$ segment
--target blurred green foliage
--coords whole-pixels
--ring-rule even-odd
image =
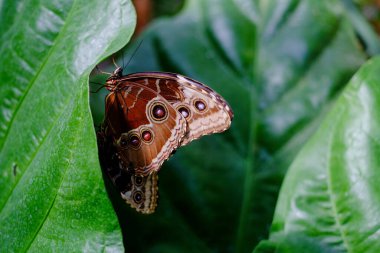
[[[153,5],[153,15],[156,17],[169,15],[173,15],[179,12],[180,10],[183,6],[185,1],[183,0],[154,0],[156,1],[152,1]]]

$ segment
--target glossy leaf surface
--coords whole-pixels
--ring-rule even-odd
[[[98,161],[95,135],[88,102],[88,75],[98,61],[114,52],[126,44],[134,28],[135,16],[133,8],[129,1],[91,1],[57,1],[32,0],[28,1],[3,1],[0,5],[0,34],[2,42],[0,46],[0,189],[0,252],[46,251],[67,252],[84,251],[88,252],[123,251],[121,236],[116,217],[106,194]]]

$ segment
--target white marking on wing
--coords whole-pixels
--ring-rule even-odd
[[[159,82],[160,84],[160,79],[156,79],[156,83],[155,81],[157,92],[160,93],[161,92]]]
[[[176,77],[177,75],[178,80],[176,80],[180,83],[184,83],[188,84],[189,83],[187,79],[186,78],[182,76],[177,74]]]
[[[140,94],[143,90],[143,88],[140,88],[135,97],[135,99],[132,105],[128,107],[128,109],[132,109],[135,105],[135,104],[137,101]],[[126,99],[126,96],[125,97]]]

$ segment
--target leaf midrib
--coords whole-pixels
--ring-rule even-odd
[[[256,106],[253,100],[250,95],[251,100],[250,101],[250,106],[251,118],[249,122],[250,128],[249,136],[247,144],[248,146],[245,158],[246,163],[245,164],[245,180],[243,186],[243,200],[241,206],[241,211],[239,217],[237,232],[236,243],[236,252],[243,252],[244,246],[244,235],[247,228],[246,228],[248,224],[247,220],[249,215],[249,204],[251,199],[252,193],[251,189],[252,189],[253,178],[255,170],[254,169],[254,156],[252,155],[254,150],[254,146],[256,135],[257,123],[254,118],[254,113],[252,113],[256,111]],[[250,88],[251,92],[255,91],[254,90],[253,84]]]
[[[331,165],[332,159],[331,154],[334,154],[333,149],[335,141],[335,137],[340,135],[336,133],[341,131],[342,130],[336,127],[337,126],[338,126],[342,119],[343,115],[346,110],[346,108],[341,108],[343,109],[335,119],[335,123],[333,129],[333,130],[329,136],[329,143],[328,147],[329,147],[327,155],[327,160],[328,162],[326,170],[327,170],[327,183],[327,191],[332,210],[332,214],[336,224],[338,228],[339,233],[342,239],[344,247],[349,252],[353,252],[350,250],[349,244],[345,235],[341,221],[339,219],[339,214],[337,204],[334,197],[333,186],[333,182],[334,180],[332,179],[331,170],[333,170],[333,167]]]
[[[40,230],[41,230],[51,211],[54,206],[58,193],[61,188],[63,182],[69,169],[72,165],[73,164],[68,164],[64,169],[64,173],[62,174],[61,179],[53,198],[50,205],[39,226],[36,230],[33,236],[33,238],[25,249],[25,252],[28,251],[37,237]],[[76,128],[76,132],[72,134],[74,137],[72,144],[75,147],[78,142],[79,138],[79,133],[80,128]],[[70,99],[69,102],[72,101],[81,101],[82,97],[80,92],[78,92],[76,96],[73,98],[79,97],[79,99]],[[70,148],[69,150],[69,161],[72,161],[74,156],[74,152]],[[70,114],[71,115],[66,118],[71,118],[72,114],[76,111],[74,106]],[[80,103],[76,103],[77,107],[81,107]],[[60,117],[57,117],[57,118],[54,123],[56,123]],[[82,109],[78,110],[82,113],[83,113]],[[64,109],[61,114],[65,113]],[[54,127],[57,124],[53,124]]]

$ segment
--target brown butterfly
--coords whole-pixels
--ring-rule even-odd
[[[107,80],[105,85],[110,92],[106,98],[105,118],[102,127],[102,133],[107,141],[107,145],[112,146],[112,151],[105,160],[108,167],[112,171],[116,171],[127,181],[122,197],[130,204],[139,211],[150,212],[156,205],[157,192],[156,188],[157,174],[163,162],[180,146],[185,145],[191,141],[205,135],[222,132],[230,127],[233,116],[232,110],[226,101],[217,93],[205,85],[189,78],[177,74],[160,72],[144,72],[122,76],[122,68],[117,68]],[[139,206],[132,192],[141,192],[144,200],[143,206]],[[135,181],[137,177],[142,182],[140,187]],[[110,176],[116,185],[115,176]]]
[[[106,86],[111,92],[106,98],[106,107],[104,124],[106,136],[111,136],[120,159],[126,167],[133,168],[136,175],[148,175],[153,171],[158,171],[163,163],[178,147],[202,136],[214,133],[222,132],[229,128],[234,114],[227,102],[217,93],[203,84],[191,79],[177,74],[160,72],[144,72],[121,76],[122,68],[117,68],[111,76],[106,80]]]

